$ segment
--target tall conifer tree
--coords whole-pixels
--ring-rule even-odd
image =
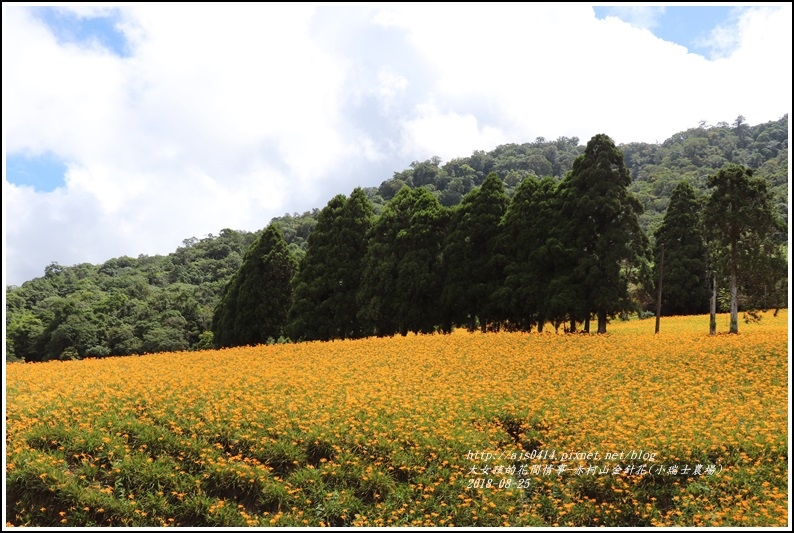
[[[341,195],[335,196],[320,213],[317,224],[308,239],[308,248],[294,281],[293,305],[290,311],[290,335],[293,339],[316,340],[328,340],[336,338],[354,338],[363,335],[357,317],[356,297],[360,284],[362,266],[367,244],[367,234],[372,224],[372,207],[363,190],[357,187],[348,199]]]
[[[243,262],[239,270],[230,281],[214,313],[212,327],[215,344],[220,347],[228,347],[266,343],[270,339],[276,339],[282,335],[286,324],[287,314],[291,301],[291,281],[296,269],[296,262],[291,256],[278,226],[271,224],[246,252]]]
[[[598,134],[589,141],[583,154],[574,161],[573,167],[561,184],[562,210],[566,227],[566,244],[571,250],[574,263],[570,278],[583,305],[578,311],[583,313],[588,324],[590,313],[596,313],[598,321],[598,333],[606,333],[608,316],[631,308],[628,290],[630,278],[650,259],[649,241],[638,223],[643,206],[627,190],[632,180],[621,152],[607,135]]]
[[[737,164],[729,164],[708,178],[708,186],[714,189],[704,211],[704,222],[711,253],[718,268],[729,281],[730,291],[730,333],[738,333],[738,297],[741,284],[752,290],[753,285],[769,283],[769,276],[780,279],[784,273],[778,268],[786,263],[781,260],[780,246],[784,225],[775,212],[772,196],[764,179],[753,177],[753,170]]]
[[[558,322],[574,304],[570,303],[573,297],[570,284],[560,282],[568,265],[558,234],[561,224],[556,184],[552,178],[538,179],[531,175],[522,181],[511,202],[502,224],[503,238],[507,257],[506,276],[502,298],[509,310],[510,319],[517,329],[529,330],[536,324],[541,331],[546,320]]]
[[[495,249],[497,237],[501,234],[499,225],[509,202],[502,182],[496,173],[490,173],[481,187],[471,191],[453,213],[448,234],[445,240],[443,254],[445,277],[442,299],[446,315],[458,324],[467,322],[470,330],[474,327],[474,322],[477,317],[483,330],[499,316],[491,297],[502,286],[503,276]]]
[[[359,294],[359,318],[369,331],[379,335],[406,334],[410,332],[432,332],[442,321],[439,301],[442,287],[441,251],[448,220],[448,212],[428,190],[421,188],[412,190],[404,186],[385,207],[381,215],[374,224],[370,235]]]
[[[656,265],[653,280],[659,280],[659,261],[662,245],[664,249],[664,263],[662,289],[662,314],[671,315],[706,313],[708,309],[708,290],[707,251],[705,243],[701,218],[701,205],[691,184],[682,180],[673,191],[662,224],[655,234],[655,249]]]

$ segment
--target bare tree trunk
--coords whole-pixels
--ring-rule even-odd
[[[589,313],[588,313],[585,318],[584,325],[584,332],[589,334],[590,332],[590,317]]]
[[[606,333],[607,323],[607,314],[605,310],[598,310],[598,333],[601,334]]]
[[[738,312],[737,289],[736,260],[736,254],[735,243],[732,243],[731,248],[731,271],[730,294],[731,299],[730,306],[730,333],[738,333]]]
[[[710,318],[709,335],[716,335],[716,302],[717,298],[716,279],[716,274],[712,271],[712,293],[710,301]]]
[[[664,262],[664,246],[662,243],[661,248],[660,266],[659,269],[660,272],[659,277],[659,282],[657,299],[656,318],[655,329],[655,333],[658,333],[660,328],[661,305],[662,293],[663,274]]]

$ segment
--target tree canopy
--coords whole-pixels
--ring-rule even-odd
[[[752,295],[754,285],[768,286],[769,281],[774,285],[785,274],[774,267],[780,264],[782,237],[785,227],[775,212],[772,195],[767,188],[767,181],[754,177],[752,169],[731,163],[708,177],[708,185],[714,189],[706,205],[704,213],[705,229],[714,263],[719,273],[728,279],[730,287],[730,333],[738,333],[739,290],[744,288]]]
[[[487,324],[499,319],[492,303],[492,296],[501,286],[503,277],[495,250],[500,231],[500,224],[509,203],[503,184],[496,173],[491,172],[481,187],[473,189],[452,213],[449,230],[443,246],[444,280],[441,298],[447,320],[459,323],[468,322],[470,330],[474,328],[474,323],[478,319],[483,330],[487,329]]]
[[[702,205],[695,190],[688,181],[681,181],[672,194],[662,224],[655,234],[655,255],[656,261],[653,280],[659,280],[658,261],[663,246],[664,250],[664,262],[662,291],[662,313],[668,315],[698,314],[707,312],[709,295],[708,278],[707,251],[704,237],[701,213]]]
[[[502,221],[502,237],[499,250],[505,255],[505,283],[497,297],[502,303],[504,314],[516,329],[529,330],[536,325],[542,331],[544,324],[547,320],[558,323],[563,320],[571,308],[575,307],[573,289],[567,278],[570,266],[561,235],[563,226],[560,211],[560,201],[555,180],[548,177],[540,180],[530,175],[522,181]]]
[[[574,161],[573,168],[560,185],[561,210],[565,245],[572,253],[572,273],[570,279],[577,293],[574,310],[588,320],[589,313],[596,312],[598,319],[598,333],[605,333],[608,316],[630,309],[628,287],[632,272],[642,268],[642,261],[649,261],[648,240],[639,223],[642,207],[638,200],[628,192],[631,178],[620,151],[609,137],[599,133],[589,141],[583,154]]]
[[[362,189],[356,187],[349,199],[341,195],[335,196],[319,214],[317,225],[309,237],[309,245],[293,283],[294,295],[289,317],[288,335],[295,340],[329,340],[335,338],[358,338],[364,333],[357,317],[356,299],[359,289],[364,257],[367,249],[367,235],[372,225],[372,207]]]
[[[441,306],[439,301],[442,289],[441,270],[441,251],[448,217],[448,213],[428,190],[404,187],[386,206],[371,230],[358,299],[359,317],[369,334],[386,335],[413,332],[431,332],[441,321]]]
[[[292,294],[291,281],[297,267],[295,259],[290,255],[287,246],[277,225],[271,224],[253,244],[246,254],[239,270],[232,278],[226,288],[213,317],[212,326],[215,344],[220,347],[263,344],[270,339],[276,339],[282,335],[286,322]]]
[[[272,219],[280,228],[290,256],[298,262],[317,247],[294,283],[295,295],[289,305],[297,314],[291,316],[288,335],[294,339],[343,338],[379,333],[442,330],[473,324],[526,330],[550,322],[557,326],[564,320],[587,324],[594,309],[595,287],[586,285],[587,276],[613,263],[594,251],[593,224],[585,221],[577,233],[577,208],[562,218],[563,200],[595,204],[578,196],[602,192],[582,186],[571,196],[569,177],[577,159],[587,151],[577,138],[542,139],[507,145],[442,162],[438,157],[416,162],[379,184],[350,194],[344,209],[358,204],[361,218],[341,216],[351,234],[336,243],[337,229],[318,229],[319,208]],[[6,288],[6,359],[42,360],[136,354],[167,350],[202,349],[214,346],[212,320],[228,282],[240,269],[247,251],[263,231],[250,232],[225,229],[218,235],[186,239],[174,252],[163,256],[117,257],[98,265],[47,265],[43,276]],[[630,178],[625,189],[644,206],[637,220],[657,249],[672,227],[661,230],[668,212],[681,211],[671,199],[681,180],[688,181],[698,198],[706,198],[718,187],[709,187],[709,178],[730,163],[754,169],[751,178],[765,180],[769,204],[785,228],[788,212],[788,115],[778,120],[751,126],[744,119],[682,130],[659,144],[631,143],[618,146]],[[787,305],[787,250],[779,228],[774,238],[754,237],[741,245],[741,265],[736,272],[737,306],[747,310]],[[618,272],[618,309],[653,307],[646,261],[621,260]],[[673,243],[666,243],[666,271],[694,272],[700,269],[698,247],[682,247],[682,270],[675,267]],[[723,288],[731,279],[724,245],[710,258]],[[494,239],[493,222],[504,204],[500,192],[484,203],[484,191],[499,181],[509,202]],[[309,273],[315,263],[325,286],[333,279],[349,290],[322,292]],[[670,308],[683,298],[665,290],[665,313],[690,311]],[[371,209],[370,231],[351,220],[365,220]],[[665,277],[670,290],[684,283]],[[700,298],[692,290],[686,300],[692,304]],[[456,257],[478,262],[473,269]],[[625,205],[618,195],[606,202]],[[398,213],[413,212],[406,223]],[[716,245],[716,235],[708,234],[710,246]],[[395,222],[400,229],[393,231],[388,220]],[[315,229],[317,243],[309,244]],[[492,292],[485,302],[482,293]]]

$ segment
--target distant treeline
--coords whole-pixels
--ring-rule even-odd
[[[607,136],[597,136],[584,148],[576,138],[504,146],[441,165],[438,159],[415,163],[376,188],[358,189],[347,198],[339,194],[324,209],[276,218],[266,230],[253,233],[223,229],[219,235],[189,240],[168,256],[114,258],[101,265],[47,266],[44,276],[7,289],[7,359],[35,361],[195,349],[282,340],[330,339],[424,331],[449,331],[452,327],[528,329],[549,323],[555,326],[588,328],[591,316],[605,330],[607,317],[653,309],[658,249],[672,223],[662,226],[675,189],[684,207],[698,212],[693,257],[681,260],[699,274],[694,281],[674,267],[665,282],[664,313],[705,312],[708,295],[707,272],[719,270],[721,288],[728,287],[729,270],[718,267],[719,254],[708,254],[702,211],[710,191],[708,179],[730,162],[756,168],[752,178],[764,183],[773,209],[785,225],[787,209],[787,115],[777,121],[749,128],[741,116],[732,125],[702,126],[678,134],[659,145],[634,143],[616,148]],[[768,274],[764,283],[747,275],[741,282],[740,303],[747,308],[781,306],[779,270],[788,266],[773,262],[755,268]],[[590,145],[610,161],[608,174],[599,174],[598,154],[586,155]],[[764,254],[780,259],[779,243]],[[665,263],[677,264],[669,243]],[[721,290],[720,303],[727,309],[728,296]],[[676,282],[684,296],[675,296]]]
[[[750,127],[741,115],[730,125],[723,121],[712,127],[705,123],[674,135],[660,144],[634,143],[619,145],[632,178],[629,190],[642,203],[644,210],[640,217],[640,225],[651,239],[660,225],[673,190],[681,180],[687,180],[702,195],[708,194],[707,178],[729,162],[755,169],[755,176],[767,179],[780,217],[788,223],[788,114],[778,120]],[[507,196],[511,198],[525,176],[550,177],[559,182],[571,169],[574,161],[585,149],[578,138],[559,137],[555,142],[539,137],[532,143],[502,145],[490,152],[476,151],[469,157],[453,159],[441,166],[439,158],[413,162],[408,169],[398,172],[379,186],[362,189],[373,204],[374,214],[379,215],[384,205],[404,186],[428,189],[445,208],[457,205],[473,188],[482,185],[488,173],[495,172],[502,179]],[[307,234],[316,223],[319,208],[302,214],[294,213],[275,218],[282,230],[286,241],[305,250]]]
[[[648,309],[655,301],[652,257],[660,257],[664,245],[667,261],[664,311],[680,314],[702,313],[709,309],[709,280],[716,275],[733,288],[728,304],[736,301],[740,290],[745,308],[778,307],[785,304],[787,271],[783,251],[785,225],[777,216],[767,182],[742,165],[729,163],[706,180],[714,191],[708,202],[699,199],[692,184],[682,179],[674,190],[666,213],[655,235],[656,255],[638,219],[644,208],[628,190],[632,180],[622,154],[606,134],[593,137],[563,180],[525,176],[510,200],[500,177],[494,171],[452,208],[445,208],[428,189],[403,187],[387,202],[377,219],[363,189],[355,189],[349,198],[338,195],[320,212],[305,255],[298,264],[274,222],[251,248],[219,304],[212,327],[215,345],[225,347],[260,344],[277,340],[326,340],[413,333],[450,332],[456,325],[484,331],[543,329],[547,323],[590,332],[590,319],[597,320],[597,332],[606,333],[608,318]]]

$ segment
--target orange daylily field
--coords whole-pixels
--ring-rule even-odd
[[[760,323],[740,324],[740,334],[708,336],[708,316],[663,318],[658,336],[652,320],[612,321],[607,335],[567,335],[553,333],[465,333],[290,344],[37,364],[10,363],[6,367],[6,525],[21,526],[452,526],[785,526],[788,522],[788,313],[782,310],[776,317],[767,312]],[[718,328],[727,330],[727,315],[719,315]]]

